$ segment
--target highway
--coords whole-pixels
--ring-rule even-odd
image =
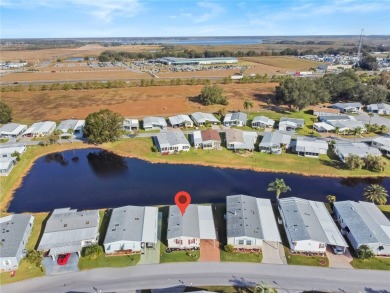
[[[318,290],[326,292],[377,292],[386,293],[390,288],[390,271],[358,270],[314,267],[302,266],[244,263],[205,263],[199,262],[197,263],[177,263],[150,265],[140,265],[123,268],[105,268],[37,278],[2,286],[1,292],[13,293],[36,292],[131,292],[137,289],[169,288],[186,285],[199,287],[208,285],[241,286],[252,286],[263,281],[284,292],[295,292],[303,290]]]

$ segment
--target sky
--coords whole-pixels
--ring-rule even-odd
[[[390,0],[371,1],[367,0],[255,0],[221,0],[217,1],[167,0],[0,0],[0,38],[78,38],[95,37],[163,37],[186,36],[278,36],[301,35],[359,35],[362,27],[367,35],[390,35]]]

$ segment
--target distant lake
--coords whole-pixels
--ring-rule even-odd
[[[168,44],[193,45],[211,45],[215,46],[222,45],[242,45],[261,44],[263,40],[256,38],[196,38],[192,39],[183,39],[161,40],[158,42]]]
[[[390,191],[390,178],[361,179],[357,178],[344,179],[340,178],[324,178],[313,176],[309,177],[297,175],[220,168],[190,165],[154,164],[136,158],[126,158],[98,149],[85,149],[51,154],[37,160],[28,174],[24,178],[21,186],[16,190],[8,212],[36,212],[51,211],[56,208],[69,207],[79,209],[111,208],[127,205],[163,205],[174,204],[173,197],[179,191],[184,190],[190,193],[192,197],[192,203],[207,203],[224,202],[227,195],[242,194],[274,199],[274,193],[267,191],[267,184],[277,178],[283,178],[292,190],[281,197],[293,196],[322,201],[330,194],[336,195],[338,201],[343,200],[362,200],[363,188],[371,183],[379,183]]]

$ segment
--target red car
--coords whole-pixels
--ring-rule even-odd
[[[67,264],[68,260],[70,256],[70,253],[65,254],[59,255],[58,259],[57,261],[58,265],[63,265]]]

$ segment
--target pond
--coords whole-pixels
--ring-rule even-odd
[[[344,179],[340,178],[325,178],[313,176],[309,177],[297,175],[230,169],[190,165],[154,164],[136,158],[126,158],[98,149],[84,149],[51,154],[38,159],[23,180],[22,184],[15,192],[14,197],[9,207],[9,212],[36,212],[51,211],[56,208],[69,207],[79,209],[111,208],[127,205],[161,205],[174,204],[174,195],[179,191],[184,190],[190,193],[192,197],[192,203],[207,203],[224,202],[227,195],[242,194],[274,199],[274,193],[267,191],[267,184],[277,178],[283,178],[292,191],[284,194],[280,197],[294,196],[321,201],[325,200],[326,195],[336,195],[338,201],[343,200],[362,200],[363,188],[371,183],[379,183],[390,191],[390,178],[371,178],[367,179],[355,178]]]

